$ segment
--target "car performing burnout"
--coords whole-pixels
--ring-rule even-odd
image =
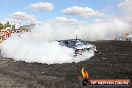
[[[87,51],[90,51],[88,52],[93,51],[95,52],[96,50],[97,52],[96,47],[96,46],[92,44],[90,44],[80,39],[69,39],[67,40],[60,40],[58,41],[61,46],[65,46],[69,48],[71,48],[75,50],[74,55],[74,56],[83,55],[81,54]]]

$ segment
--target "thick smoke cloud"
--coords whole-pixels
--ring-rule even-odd
[[[49,39],[47,40],[51,40],[68,39],[75,38],[76,34],[77,35],[79,39],[80,38],[84,40],[88,40],[92,41],[99,40],[112,40],[117,37],[122,36],[122,34],[126,33],[127,32],[131,34],[132,33],[131,31],[131,27],[132,29],[131,23],[125,22],[124,20],[118,18],[114,18],[110,19],[101,19],[97,20],[93,23],[92,24],[88,24],[84,23],[86,24],[77,21],[73,22],[65,21],[58,21],[60,22],[53,20],[55,21],[46,22],[46,23],[48,27],[48,29],[43,29],[46,31],[43,31],[45,36],[44,37]],[[42,28],[38,28],[40,29]],[[41,31],[43,30],[39,30]]]
[[[64,38],[63,36],[65,36],[68,34],[72,35],[74,34],[69,31],[71,30],[66,30],[65,28],[62,32],[59,27],[61,25],[51,25],[51,24],[47,22],[40,25],[37,25],[34,29],[30,30],[32,31],[27,33],[21,34],[14,34],[9,38],[1,44],[1,53],[3,57],[8,57],[12,58],[17,61],[22,61],[31,62],[46,63],[50,64],[57,63],[66,63],[77,62],[82,61],[88,59],[94,55],[94,53],[93,51],[89,52],[86,52],[79,56],[75,57],[74,54],[74,50],[70,48],[68,48],[64,46],[60,46],[58,42],[54,40],[62,39]],[[64,35],[63,34],[63,33],[67,33]],[[61,36],[58,35],[62,34],[61,35]],[[54,27],[55,26],[57,27]],[[61,37],[62,35],[62,38]]]
[[[112,40],[117,37],[122,36],[122,34],[126,33],[127,32],[131,34],[132,33],[131,30],[132,27],[130,23],[124,22],[125,21],[117,18],[113,18],[115,19],[111,19],[107,20],[109,19],[98,20],[91,24],[86,24],[85,22],[85,24],[78,21],[64,20],[59,20],[61,21],[56,20],[48,21],[44,22],[41,26],[39,25],[38,25],[34,28],[38,30],[33,30],[35,29],[31,30],[34,31],[32,34],[35,38],[48,40],[58,40],[69,39],[73,38],[72,39],[76,37],[77,34],[78,38],[85,40],[91,41],[100,40],[108,40],[112,39]],[[40,38],[39,34],[43,36]]]
[[[69,20],[62,21],[58,20],[46,21],[41,24],[36,25],[34,29],[31,29],[31,32],[25,33],[20,35],[16,34],[13,35],[1,44],[1,52],[4,57],[8,57],[13,58],[13,59],[18,61],[20,60],[28,62],[49,63],[47,64],[60,63],[66,63],[77,62],[82,61],[88,59],[94,55],[94,52],[92,51],[83,53],[83,55],[82,56],[74,57],[74,50],[70,48],[68,48],[64,46],[60,46],[58,42],[55,40],[59,40],[75,38],[75,37],[77,34],[79,39],[80,38],[84,40],[93,40],[91,41],[106,39],[104,40],[114,39],[114,38],[122,35],[122,33],[127,32],[131,33],[131,27],[129,24],[129,23],[124,22],[121,20],[117,19],[113,19],[111,20],[98,20],[94,23],[90,25],[79,23],[81,22],[75,21],[67,21]]]
[[[92,31],[91,30],[91,35],[94,35],[92,37],[90,36],[91,37],[90,40],[92,39],[93,40],[112,40],[116,38],[116,37],[120,37],[124,35],[123,34],[127,32],[127,33],[131,34],[132,33],[131,28],[132,28],[131,24],[123,21],[123,20],[116,18],[112,19],[107,20],[109,19],[105,20],[99,20],[90,26],[90,28]]]

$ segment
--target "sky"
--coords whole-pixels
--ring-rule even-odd
[[[90,23],[95,21],[97,19],[117,17],[127,15],[131,13],[132,5],[131,7],[132,0],[0,0],[0,13],[1,11],[0,17],[0,21],[5,22],[9,20],[16,19],[22,22],[28,23],[32,23],[38,22],[38,20],[42,21],[46,20],[50,20],[55,18],[58,17],[69,19],[74,19],[78,20],[82,22]],[[125,15],[124,13],[125,11]]]

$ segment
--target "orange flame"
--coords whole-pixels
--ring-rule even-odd
[[[89,74],[88,75],[88,71],[84,71],[84,66],[81,71],[83,79],[84,78],[88,78]]]

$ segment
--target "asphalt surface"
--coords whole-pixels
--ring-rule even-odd
[[[84,65],[85,69],[89,72],[89,78],[92,79],[132,79],[132,42],[116,41],[96,41],[94,42],[90,42],[96,45],[98,51],[96,52],[95,56],[94,56],[88,60],[79,62],[80,63],[73,63],[55,64],[47,65],[49,64],[32,63],[28,63],[21,61],[14,61],[13,59],[9,58],[3,58],[0,54],[0,88],[81,88],[81,82],[79,79],[79,78],[81,75],[81,70]],[[85,87],[88,88],[131,88],[131,86],[122,87],[118,86],[114,87]]]

